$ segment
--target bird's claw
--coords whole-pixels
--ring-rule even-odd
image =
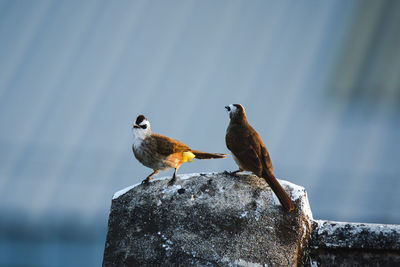
[[[176,178],[172,178],[170,181],[169,179],[168,186],[171,186],[175,184],[176,180]]]
[[[226,171],[226,169],[223,173],[223,174],[231,176],[238,177],[237,173],[241,171],[240,170],[234,171]]]
[[[150,181],[154,179],[148,177],[148,178],[145,179],[140,183],[146,185],[150,184]]]

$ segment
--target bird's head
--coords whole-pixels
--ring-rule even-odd
[[[227,106],[225,106],[225,108],[227,111],[231,120],[234,119],[243,119],[245,116],[245,112],[244,107],[240,104],[231,104]]]
[[[133,125],[133,131],[135,138],[142,139],[144,139],[147,135],[151,134],[150,123],[145,117],[144,115],[139,115],[136,120],[136,121]]]

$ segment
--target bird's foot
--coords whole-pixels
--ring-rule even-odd
[[[174,185],[176,181],[176,177],[174,177],[168,182],[168,186],[170,186]]]
[[[223,174],[232,176],[237,177],[238,177],[237,173],[241,172],[241,170],[232,171],[230,172],[225,170],[223,173]]]
[[[148,185],[149,184],[151,180],[154,180],[152,178],[148,177],[142,181],[141,184]]]

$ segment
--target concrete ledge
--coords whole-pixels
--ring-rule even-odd
[[[304,266],[400,266],[400,225],[369,224],[365,223],[352,223],[317,220],[313,222],[313,228],[304,262]]]
[[[103,266],[267,266],[294,266],[300,262],[309,236],[311,232],[312,218],[304,188],[281,180],[282,185],[295,201],[295,210],[290,213],[285,212],[273,193],[264,181],[252,175],[244,174],[236,177],[222,173],[181,175],[175,186],[168,186],[168,180],[157,180],[148,185],[138,185],[122,190],[114,195],[109,218],[108,231],[103,261]]]
[[[113,195],[103,261],[103,266],[400,266],[400,225],[390,225],[313,220],[306,192],[304,188],[282,180],[279,181],[295,202],[295,210],[291,213],[285,213],[274,194],[264,181],[252,175],[244,174],[235,177],[222,173],[183,174],[174,186],[167,186],[168,179],[159,179],[148,185],[135,185],[122,190]]]

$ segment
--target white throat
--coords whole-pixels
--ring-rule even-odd
[[[149,128],[145,129],[138,128],[134,128],[133,130],[134,136],[134,140],[143,140],[148,136],[152,133],[151,132]]]
[[[146,129],[140,128],[133,128],[133,132],[134,136],[133,144],[135,149],[138,149],[141,145],[144,139],[151,135],[152,131],[151,133],[150,124],[147,122],[146,121],[147,127]]]

